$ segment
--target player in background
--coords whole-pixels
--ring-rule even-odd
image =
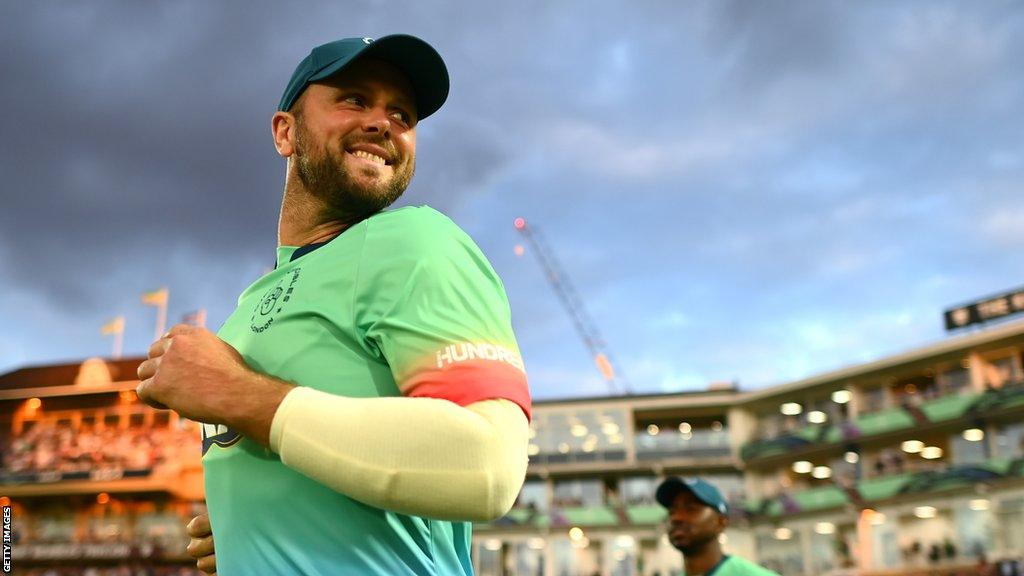
[[[698,478],[688,478],[670,477],[661,483],[656,490],[656,500],[668,510],[668,535],[670,543],[683,554],[685,570],[683,576],[780,576],[775,573],[735,555],[724,555],[719,538],[728,525],[728,506],[720,491],[708,482]]]
[[[224,574],[470,575],[471,522],[497,519],[511,507],[525,478],[531,403],[523,364],[512,329],[508,301],[499,278],[474,242],[446,217],[426,206],[384,210],[404,192],[414,173],[417,123],[440,108],[450,89],[443,59],[426,42],[404,34],[378,39],[350,38],[318,46],[297,66],[271,122],[274,145],[288,165],[279,223],[276,267],[242,293],[236,309],[216,335],[204,329],[180,325],[152,345],[139,371],[141,400],[203,423],[203,460],[209,518],[190,522],[190,553],[200,559],[199,568]]]

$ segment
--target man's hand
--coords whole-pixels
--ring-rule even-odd
[[[195,559],[199,570],[212,576],[216,576],[216,561],[212,531],[208,514],[200,514],[192,519],[186,526],[190,541],[186,549],[188,555]]]
[[[252,371],[235,349],[207,329],[177,324],[162,338],[153,343],[149,350],[149,358],[138,367],[138,376],[141,381],[136,391],[143,402],[156,408],[168,408],[191,420],[212,424],[223,424],[265,446],[269,445],[269,429],[278,405],[293,385]]]

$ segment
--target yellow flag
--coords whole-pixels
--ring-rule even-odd
[[[161,288],[152,292],[144,293],[141,298],[141,302],[146,305],[159,306],[166,305],[168,297],[168,288]]]
[[[102,335],[121,334],[124,332],[124,325],[125,321],[124,316],[117,316],[101,327],[100,331]]]

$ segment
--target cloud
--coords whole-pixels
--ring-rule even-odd
[[[1024,245],[1024,210],[1019,206],[1013,206],[999,209],[985,217],[981,223],[980,230],[998,244],[1011,248],[1019,248]]]
[[[0,169],[5,177],[0,214],[0,286],[11,295],[0,307],[11,330],[0,342],[0,365],[99,354],[110,344],[94,335],[97,326],[123,306],[131,316],[131,346],[142,348],[151,319],[137,301],[139,292],[169,283],[175,312],[206,305],[214,322],[226,316],[237,293],[272,259],[284,165],[271,146],[268,121],[293,66],[314,45],[343,35],[376,36],[402,29],[431,40],[447,60],[454,81],[448,105],[421,126],[417,175],[402,203],[430,203],[449,213],[478,240],[504,279],[532,381],[541,395],[599,394],[604,385],[535,261],[513,257],[511,219],[522,214],[542,229],[636,390],[677,390],[731,377],[756,387],[940,338],[941,307],[1019,284],[1021,170],[1019,116],[1024,94],[1024,22],[1017,2],[824,2],[656,1],[637,6],[533,0],[512,5],[399,2],[308,2],[283,12],[277,4],[181,2],[171,5],[108,1],[55,8],[42,2],[0,5],[0,105],[8,112],[7,137],[0,142]]]

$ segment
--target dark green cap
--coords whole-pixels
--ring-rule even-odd
[[[691,492],[697,499],[720,514],[728,515],[728,505],[719,490],[709,483],[699,478],[669,477],[657,487],[655,496],[657,501],[666,508],[671,508],[676,496],[683,491]]]
[[[415,92],[418,119],[422,119],[437,111],[446,100],[449,90],[449,76],[443,60],[436,50],[423,40],[409,35],[397,34],[374,39],[370,38],[348,38],[327,43],[316,47],[297,66],[285,90],[278,107],[278,111],[288,111],[310,83],[330,77],[358,58],[371,57],[389,62],[403,72],[409,79]]]

